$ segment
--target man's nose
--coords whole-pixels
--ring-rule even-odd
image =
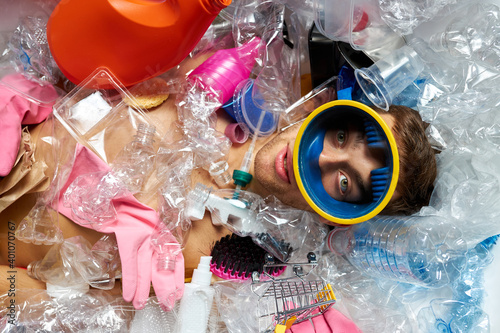
[[[322,171],[326,168],[327,169],[331,169],[340,164],[344,164],[349,161],[349,157],[347,153],[344,151],[338,150],[332,151],[334,150],[328,151],[323,150],[319,157],[319,164],[320,168]]]

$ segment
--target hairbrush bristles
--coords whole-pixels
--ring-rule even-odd
[[[254,271],[263,274],[266,251],[254,243],[251,237],[242,237],[232,234],[222,238],[214,244],[211,255],[212,259],[210,267],[213,274],[224,279],[237,279],[244,280],[249,279]],[[284,271],[285,267],[272,267],[266,269],[266,273],[272,276],[278,276]]]

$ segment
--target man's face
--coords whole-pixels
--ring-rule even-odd
[[[334,123],[326,132],[322,151],[319,157],[319,164],[323,186],[329,195],[338,201],[355,202],[365,202],[371,199],[371,171],[384,166],[384,157],[380,150],[368,147],[365,134],[361,124],[345,119]],[[300,192],[293,171],[293,150],[297,134],[301,124],[297,124],[280,133],[259,150],[255,158],[254,172],[256,180],[268,191],[284,203],[295,208],[312,211]],[[388,114],[380,114],[391,129],[394,123],[392,117]]]

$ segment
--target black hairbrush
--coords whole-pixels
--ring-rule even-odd
[[[261,275],[264,271],[264,266],[266,255],[266,251],[254,243],[251,237],[241,237],[235,234],[225,236],[215,243],[211,252],[212,259],[210,267],[213,274],[224,279],[236,279],[245,280],[251,277],[252,273],[256,271]],[[279,276],[285,269],[284,265],[279,267],[272,267],[266,268],[266,273],[272,276]],[[276,258],[275,261],[279,262]]]

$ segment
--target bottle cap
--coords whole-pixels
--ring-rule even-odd
[[[244,187],[251,181],[253,177],[250,173],[236,169],[236,170],[233,171],[233,176],[234,184],[237,185]]]
[[[186,217],[192,220],[200,220],[203,218],[205,211],[205,204],[211,191],[211,188],[208,188],[202,184],[198,183],[193,190],[188,193],[186,204],[185,213]]]

